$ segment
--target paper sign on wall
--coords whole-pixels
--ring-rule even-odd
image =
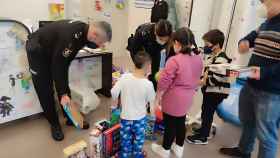
[[[135,0],[135,7],[138,8],[151,9],[154,5],[154,0]]]

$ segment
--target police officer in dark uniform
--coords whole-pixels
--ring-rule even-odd
[[[172,26],[170,22],[166,20],[161,19],[156,23],[148,23],[140,25],[137,29],[134,36],[133,34],[128,40],[128,44],[127,49],[130,53],[132,60],[133,60],[135,53],[139,51],[140,50],[144,50],[151,56],[152,62],[152,69],[150,77],[149,75],[149,80],[153,81],[154,88],[157,89],[157,83],[155,80],[155,74],[159,71],[161,56],[161,52],[166,50],[167,44],[171,37],[172,33]]]
[[[35,89],[44,112],[44,114],[51,126],[52,137],[57,141],[60,141],[64,139],[64,135],[61,128],[58,115],[56,111],[54,95],[54,84],[56,89],[58,96],[61,105],[70,105],[71,98],[68,78],[68,70],[71,62],[75,57],[80,49],[87,45],[88,45],[92,48],[102,47],[106,41],[111,41],[112,35],[111,25],[106,22],[96,22],[89,25],[79,21],[61,20],[63,21],[58,21],[47,24],[29,36],[26,45],[27,54],[31,73]],[[85,122],[85,129],[89,128],[89,124]],[[69,118],[66,124],[71,125]]]

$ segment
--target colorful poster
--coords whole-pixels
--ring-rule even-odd
[[[49,19],[52,20],[61,20],[65,18],[64,4],[62,3],[49,3]]]

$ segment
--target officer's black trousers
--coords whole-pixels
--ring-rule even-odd
[[[46,57],[42,56],[43,53],[36,52],[31,49],[30,48],[32,44],[32,42],[27,42],[26,47],[30,70],[31,73],[34,86],[36,92],[41,105],[44,112],[44,114],[46,118],[51,125],[52,126],[59,126],[59,118],[56,109],[54,95],[54,90],[51,67],[51,62],[50,64]]]

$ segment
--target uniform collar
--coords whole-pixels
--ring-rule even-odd
[[[84,41],[90,42],[87,40],[87,37],[89,29],[89,25],[87,24],[86,23],[84,30]]]

